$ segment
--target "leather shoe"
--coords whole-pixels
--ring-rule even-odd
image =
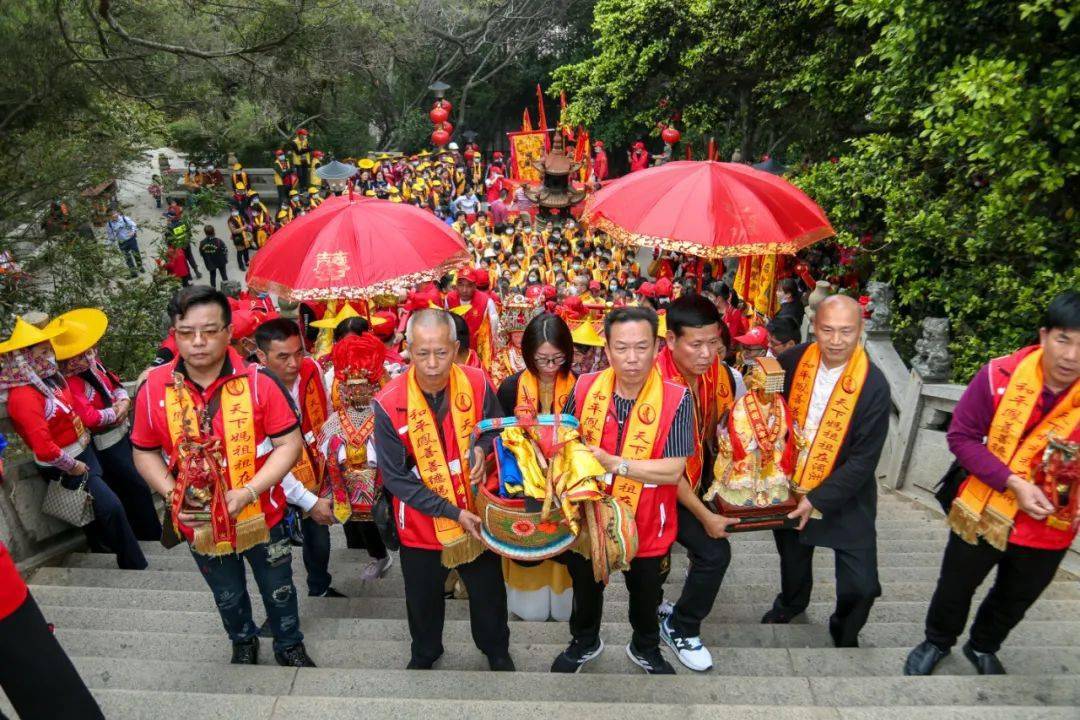
[[[944,650],[929,641],[924,641],[908,653],[904,666],[903,674],[909,676],[927,676],[931,674],[941,660],[949,654],[950,650]]]
[[[503,656],[488,656],[489,667],[491,671],[502,672],[512,672],[516,670],[514,662],[507,654]]]
[[[301,642],[275,653],[275,658],[279,666],[294,667],[317,667],[308,655],[307,656],[305,645]]]
[[[430,670],[442,654],[432,659],[424,659],[413,657],[411,658],[406,667],[407,670]]]
[[[792,617],[781,611],[775,608],[772,608],[765,613],[761,620],[761,624],[787,624],[791,622]]]
[[[233,643],[231,664],[239,664],[258,665],[259,638],[257,636],[241,642]]]
[[[962,649],[964,656],[974,665],[979,675],[1003,675],[1007,674],[1005,669],[994,653],[990,653],[978,652],[972,648],[970,641],[964,644]]]

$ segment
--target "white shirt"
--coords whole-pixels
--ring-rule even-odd
[[[817,372],[807,414],[805,431],[808,442],[813,440],[836,384],[846,368],[846,364],[830,370],[821,362]]]
[[[304,486],[290,471],[284,477],[282,481],[282,488],[288,503],[299,507],[306,512],[310,511],[318,499],[316,495],[308,490]],[[299,408],[299,391],[300,381],[299,375],[290,389],[290,393],[297,408]]]

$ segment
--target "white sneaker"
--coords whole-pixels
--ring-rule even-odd
[[[677,634],[670,626],[670,617],[661,621],[659,629],[661,638],[674,652],[679,661],[686,667],[697,672],[703,672],[711,669],[713,665],[711,654],[708,649],[703,646],[699,637],[684,637]]]
[[[674,608],[673,602],[668,601],[664,601],[657,607],[657,616],[661,622],[672,615]]]
[[[393,556],[388,554],[385,558],[372,560],[363,567],[360,574],[361,581],[373,581],[384,577],[391,566],[393,562]]]

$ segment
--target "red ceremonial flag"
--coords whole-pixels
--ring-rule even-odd
[[[522,132],[529,132],[533,129],[531,120],[528,108],[525,108],[523,112],[522,125]]]
[[[544,104],[544,98],[542,89],[539,83],[537,85],[538,113],[538,129],[545,131],[548,129]]]
[[[715,138],[710,138],[708,142],[707,151],[707,159],[710,161],[717,161],[717,151],[715,142]]]
[[[588,156],[589,148],[589,137],[586,131],[579,125],[577,135],[577,144],[575,148],[574,157],[574,162],[583,162],[583,159]]]
[[[692,143],[687,142],[685,149],[685,160],[693,160],[692,153]]]

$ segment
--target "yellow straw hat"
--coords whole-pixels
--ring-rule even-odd
[[[605,341],[597,331],[591,321],[586,320],[572,330],[571,335],[575,344],[597,347],[604,347]]]
[[[361,169],[367,169],[369,170],[373,168],[375,164],[373,160],[369,158],[363,158],[358,161],[357,166]]]
[[[46,328],[48,332],[52,327],[59,332],[51,338],[54,352],[58,360],[70,359],[94,347],[104,335],[108,325],[108,319],[105,313],[97,308],[82,308],[69,311],[52,320]]]
[[[342,309],[335,315],[327,314],[321,319],[310,323],[311,326],[322,329],[334,329],[341,322],[347,319],[361,316],[350,304],[346,303]]]
[[[0,344],[0,354],[29,347],[50,340],[63,330],[47,326],[43,330],[27,322],[21,317],[17,317],[11,336],[5,341]]]

